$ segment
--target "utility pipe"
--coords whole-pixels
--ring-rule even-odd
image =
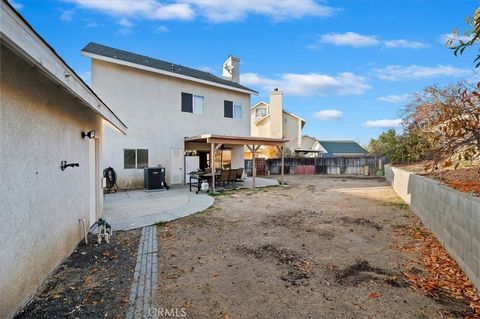
[[[84,218],[82,218],[78,220],[82,223],[82,225],[85,241],[85,244],[89,245],[88,244],[87,233],[86,226],[86,222]]]

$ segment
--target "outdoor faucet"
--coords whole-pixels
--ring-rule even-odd
[[[63,172],[66,168],[71,167],[79,167],[79,163],[69,163],[68,165],[66,161],[62,161],[61,164],[61,169]]]

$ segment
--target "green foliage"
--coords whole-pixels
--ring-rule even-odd
[[[477,8],[474,12],[473,16],[466,18],[466,22],[470,27],[470,29],[465,31],[463,35],[467,40],[460,39],[455,42],[455,39],[449,39],[446,44],[446,45],[454,51],[454,55],[457,56],[463,54],[464,50],[475,45],[476,43],[480,42],[480,8]],[[480,48],[479,52],[474,60],[475,68],[478,68],[480,65]],[[453,34],[457,38],[459,37],[459,33],[456,29]]]
[[[393,128],[389,130],[381,133],[377,139],[371,139],[368,148],[369,151],[372,155],[379,156],[385,155],[389,161],[393,163],[411,163],[421,161],[429,157],[430,145],[425,134],[418,130],[407,131],[401,135],[397,134]]]

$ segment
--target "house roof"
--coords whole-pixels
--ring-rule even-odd
[[[93,111],[123,133],[126,133],[127,128],[125,125],[96,94],[56,52],[33,28],[7,1],[1,1],[1,17],[2,25],[0,32],[2,42],[24,59],[34,66],[51,80],[61,86],[68,92],[79,99],[84,105]]]
[[[361,146],[356,142],[352,140],[331,140],[325,141],[319,140],[320,145],[329,153],[331,154],[340,153],[344,154],[347,153],[367,153],[367,151]]]
[[[282,110],[283,112],[288,114],[292,116],[301,120],[302,122],[302,129],[306,122],[303,118],[302,118],[283,108]],[[270,106],[270,104],[263,101],[260,101],[258,102],[252,106],[251,105],[251,110],[261,105],[262,104],[266,106]],[[258,120],[258,122],[259,122],[265,118],[266,118],[266,116],[261,119]]]
[[[82,55],[115,63],[127,65],[133,67],[137,67],[148,68],[148,70],[167,75],[179,77],[190,80],[234,90],[255,95],[259,93],[238,83],[221,78],[210,73],[177,64],[130,52],[110,47],[96,43],[90,42],[86,47],[82,49]]]

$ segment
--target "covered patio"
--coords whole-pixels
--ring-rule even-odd
[[[254,137],[232,136],[208,134],[191,137],[185,137],[185,149],[204,149],[209,146],[210,152],[210,160],[214,163],[215,154],[222,146],[244,146],[248,148],[252,154],[252,162],[253,166],[252,173],[252,179],[251,188],[255,188],[256,180],[256,153],[261,146],[276,146],[281,156],[281,177],[280,182],[283,186],[284,174],[284,156],[285,144],[289,141],[284,139]],[[216,169],[214,164],[211,166],[212,174],[212,192],[215,192],[215,187]]]

